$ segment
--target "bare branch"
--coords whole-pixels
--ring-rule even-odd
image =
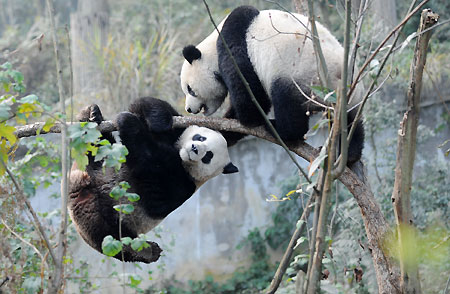
[[[380,66],[376,76],[373,80],[369,88],[364,96],[353,121],[353,123],[348,135],[348,141],[350,142],[353,135],[356,129],[358,122],[361,118],[363,109],[368,98],[372,92],[377,80],[381,73],[389,57],[392,53],[397,42],[400,36],[399,32],[403,29],[404,26],[407,22],[419,9],[430,0],[425,0],[418,5],[414,10],[413,6],[416,0],[413,0],[411,5],[406,16],[388,35],[380,44],[375,50],[373,54],[366,60],[363,66],[360,70],[357,76],[353,82],[352,86],[348,94],[350,98],[364,70],[373,59],[378,54],[380,50],[393,34],[398,31],[397,35],[392,45],[387,53],[384,58]]]
[[[417,244],[411,244],[411,239],[405,236],[410,234],[414,234],[412,229],[413,221],[410,195],[412,182],[412,176],[414,165],[416,149],[417,131],[419,121],[420,101],[423,71],[425,66],[428,44],[431,37],[431,30],[424,34],[419,34],[437,22],[439,16],[427,9],[422,11],[420,27],[418,29],[419,36],[417,40],[410,72],[410,82],[407,94],[407,110],[403,117],[398,134],[397,155],[394,187],[392,197],[398,230],[399,238],[401,277],[401,281],[402,293],[421,293],[419,277],[418,276],[418,260],[412,256],[406,256],[405,251],[406,246],[410,248],[416,248]],[[406,245],[405,240],[408,240]]]
[[[24,239],[11,228],[8,225],[1,217],[0,219],[3,224],[11,234],[12,234],[22,242],[33,249],[38,255],[41,259],[43,262],[44,258],[40,251],[33,245],[29,242]]]
[[[391,31],[379,45],[374,51],[370,57],[366,60],[364,64],[361,68],[353,83],[348,95],[350,97],[355,89],[356,85],[360,79],[360,78],[362,74],[366,68],[379,52],[387,42],[397,31],[401,30],[406,23],[422,6],[426,4],[429,0],[424,0],[415,8],[393,29]]]

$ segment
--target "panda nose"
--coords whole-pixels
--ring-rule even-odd
[[[191,108],[187,108],[187,112],[189,113],[193,113],[192,112]]]
[[[191,148],[194,153],[197,154],[198,154],[198,150],[196,146],[193,144],[192,143],[192,148]]]

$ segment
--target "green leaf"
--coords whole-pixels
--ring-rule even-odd
[[[125,195],[130,202],[135,202],[140,200],[140,196],[138,194],[134,193],[126,193]]]
[[[20,72],[15,70],[11,70],[9,73],[9,74],[13,79],[16,83],[21,84],[23,82],[24,78],[23,74]]]
[[[305,137],[310,137],[315,135],[322,127],[330,122],[330,119],[324,118],[325,119],[320,119],[315,125],[311,127],[305,135]]]
[[[121,212],[125,214],[131,214],[134,210],[134,206],[131,204],[121,204],[117,205],[114,205],[113,208],[117,211]]]
[[[99,147],[98,153],[95,157],[95,161],[99,161],[103,159],[104,159],[104,163],[103,164],[107,167],[113,167],[117,170],[120,169],[121,164],[126,161],[126,155],[128,155],[128,151],[126,147],[123,145],[119,143],[115,143],[110,146],[107,145]]]
[[[304,238],[303,236],[299,238],[296,243],[295,247],[299,246],[300,245],[306,241],[307,240],[305,236]]]
[[[109,140],[104,139],[99,142],[98,143],[98,144],[103,146],[108,145],[108,146],[112,144],[108,141]]]
[[[324,161],[327,156],[327,154],[325,153],[321,153],[313,162],[309,170],[308,176],[311,177],[317,169]],[[325,149],[324,147],[323,149]]]
[[[18,103],[25,104],[25,103],[32,104],[38,104],[39,102],[39,100],[37,96],[33,94],[29,95],[28,95],[24,97],[23,97],[17,101]]]
[[[119,184],[121,188],[127,190],[131,188],[130,184],[126,181],[121,181]]]
[[[12,64],[10,62],[6,62],[0,66],[2,67],[0,68],[7,70],[11,70],[12,68]]]
[[[53,127],[55,123],[55,119],[51,118],[48,118],[45,122],[44,126],[42,128],[45,132],[49,132],[51,128],[52,127]]]
[[[327,102],[333,103],[337,103],[337,96],[335,92],[336,91],[332,91],[332,92],[327,93],[324,98],[324,101]]]
[[[301,227],[300,226],[304,223],[305,223],[305,221],[301,219],[297,221],[299,222],[296,223],[296,227],[297,229]]]
[[[130,283],[131,287],[137,287],[142,281],[142,277],[136,274],[132,274],[128,277],[130,277]]]
[[[109,195],[111,197],[116,200],[118,200],[125,195],[126,191],[123,189],[117,186],[115,186],[111,191]]]
[[[138,237],[133,239],[131,243],[131,248],[136,251],[138,252],[145,248],[151,247],[150,246],[147,242],[145,234],[139,234],[139,236]]]
[[[9,141],[12,146],[17,140],[17,138],[14,134],[15,130],[15,127],[7,125],[6,123],[0,123],[0,138],[4,137],[8,141]]]
[[[121,242],[125,245],[130,245],[132,241],[133,240],[129,237],[123,237],[121,240]]]
[[[289,191],[286,195],[287,196],[289,196],[295,193],[296,193],[297,190],[293,190]]]
[[[319,97],[323,100],[327,94],[331,92],[332,91],[324,87],[320,86],[312,86],[310,87],[312,91],[315,95]]]
[[[105,255],[110,256],[114,256],[118,254],[122,249],[122,244],[120,241],[116,240],[110,235],[108,235],[103,239],[102,246],[102,251]]]
[[[0,105],[0,120],[5,120],[10,117],[10,114],[11,106],[9,105],[5,102],[1,102]]]

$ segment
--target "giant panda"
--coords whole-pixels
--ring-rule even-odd
[[[102,242],[105,236],[112,235],[115,239],[119,239],[119,213],[112,207],[120,203],[109,196],[112,189],[123,181],[127,181],[132,188],[128,191],[140,194],[140,200],[134,203],[134,213],[122,215],[121,236],[135,238],[141,233],[145,233],[152,229],[168,215],[186,201],[206,181],[222,173],[226,174],[237,172],[237,167],[232,164],[229,157],[226,140],[220,133],[203,127],[191,126],[185,129],[172,129],[172,116],[179,115],[167,102],[148,97],[139,99],[129,107],[129,111],[120,113],[116,119],[121,143],[129,150],[126,161],[117,173],[113,168],[104,169],[101,162],[97,162],[89,155],[89,162],[85,171],[79,169],[75,162],[71,171],[69,185],[69,200],[68,207],[71,218],[80,236],[92,247],[102,253]],[[132,250],[130,246],[124,246],[123,251],[124,261],[149,263],[158,260],[161,250],[156,243],[148,242],[150,247],[138,252]],[[80,113],[79,120],[100,123],[103,119],[100,109],[97,105],[90,105]],[[103,137],[115,143],[114,136],[110,133],[102,133]],[[122,261],[122,252],[114,257]]]
[[[310,30],[308,18],[303,15],[276,10],[266,10],[260,11],[250,6],[241,6],[233,10],[219,25],[218,28],[229,47],[241,71],[264,112],[273,114],[275,128],[283,140],[290,141],[302,140],[309,128],[309,114],[323,109],[306,99],[304,94],[310,96],[312,86],[319,85],[318,70]],[[184,62],[180,73],[181,87],[186,96],[185,110],[195,114],[203,110],[204,115],[211,115],[221,106],[228,92],[231,106],[225,117],[236,118],[244,125],[253,126],[264,124],[264,119],[251,100],[248,92],[240,78],[222,40],[216,30],[196,46],[190,44],[183,49]],[[333,89],[336,89],[340,79],[344,49],[335,37],[320,23],[316,22],[319,37]],[[359,122],[349,147],[348,165],[360,160],[363,148],[364,134],[363,123]],[[356,98],[350,99],[350,107],[359,102],[362,89],[358,85]],[[356,113],[356,108],[348,113],[349,129]]]

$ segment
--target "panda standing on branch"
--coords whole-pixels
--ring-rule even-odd
[[[266,114],[273,111],[275,128],[283,140],[288,141],[304,140],[304,136],[309,128],[309,113],[324,110],[303,95],[311,95],[310,86],[320,85],[318,74],[318,68],[314,51],[308,18],[302,15],[275,10],[266,10],[260,11],[250,6],[240,6],[233,11],[217,26],[257,100]],[[243,124],[249,126],[264,125],[264,119],[252,101],[248,92],[240,78],[222,40],[216,30],[196,46],[188,45],[183,50],[184,61],[180,76],[182,89],[186,96],[186,111],[196,114],[203,110],[204,115],[211,115],[220,107],[229,92],[231,107],[224,117],[237,119]],[[340,79],[344,52],[343,47],[325,27],[316,22],[321,47],[325,58],[332,87],[336,89]],[[349,146],[348,158],[349,166],[361,158],[364,141],[364,129],[361,121],[359,121]],[[362,87],[358,86],[355,97],[350,97],[349,109],[360,101]],[[349,129],[351,127],[357,109],[348,112]]]
[[[91,154],[85,171],[79,169],[75,163],[72,168],[69,184],[69,212],[79,234],[89,245],[102,253],[102,243],[105,237],[109,235],[119,241],[119,213],[112,207],[121,203],[110,196],[111,190],[125,180],[131,187],[129,191],[137,194],[141,197],[134,205],[134,211],[130,214],[123,214],[121,224],[121,237],[137,238],[139,234],[148,232],[161,222],[164,218],[190,198],[197,189],[208,180],[222,173],[227,174],[239,171],[230,161],[226,141],[220,133],[203,127],[191,126],[185,129],[172,129],[173,116],[180,115],[166,102],[149,97],[139,99],[131,105],[128,112],[123,112],[118,115],[116,122],[122,144],[129,150],[126,160],[118,172],[113,168],[104,168],[101,161],[96,161]],[[137,252],[128,245],[123,247],[123,261],[151,263],[159,258],[161,250],[156,243],[148,242],[149,247]],[[79,121],[90,121],[100,124],[103,120],[101,112],[97,105],[91,105],[82,111],[79,117]],[[103,137],[114,143],[115,141],[111,133],[102,133]],[[122,254],[118,253],[115,258],[122,260]]]

